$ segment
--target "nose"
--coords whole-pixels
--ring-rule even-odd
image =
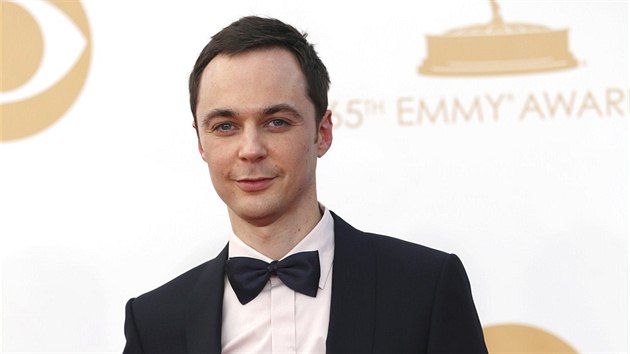
[[[239,158],[247,161],[254,162],[265,158],[267,154],[267,150],[264,142],[260,132],[255,128],[251,128],[249,129],[245,129],[241,137],[241,142],[238,154]]]

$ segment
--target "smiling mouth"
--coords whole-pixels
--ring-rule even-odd
[[[268,188],[272,184],[273,178],[256,178],[252,179],[242,179],[236,181],[240,189],[246,192],[256,192],[264,190]]]

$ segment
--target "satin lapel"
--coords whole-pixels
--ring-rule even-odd
[[[200,354],[221,353],[221,341],[222,313],[224,286],[224,267],[228,254],[228,246],[227,245],[218,256],[207,264],[200,277],[191,296],[191,300],[186,327],[186,336],[188,353]]]
[[[369,243],[362,234],[333,213],[335,232],[335,246],[333,270],[331,309],[327,341],[327,353],[367,353],[372,352],[374,339],[376,292],[376,262],[374,253]]]

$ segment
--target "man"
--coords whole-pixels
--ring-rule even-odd
[[[217,33],[200,54],[190,78],[190,100],[201,158],[207,163],[214,188],[227,206],[233,232],[225,249],[214,259],[193,269],[160,287],[127,303],[125,320],[126,353],[487,353],[465,270],[456,256],[388,237],[360,232],[318,202],[316,190],[316,163],[330,148],[332,141],[331,111],[327,109],[328,72],[312,47],[295,28],[273,19],[246,16]]]

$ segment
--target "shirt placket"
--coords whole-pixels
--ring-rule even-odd
[[[295,302],[295,292],[284,285],[276,276],[272,276],[270,280],[271,284],[271,300],[270,305],[271,319],[272,353],[296,353]]]

